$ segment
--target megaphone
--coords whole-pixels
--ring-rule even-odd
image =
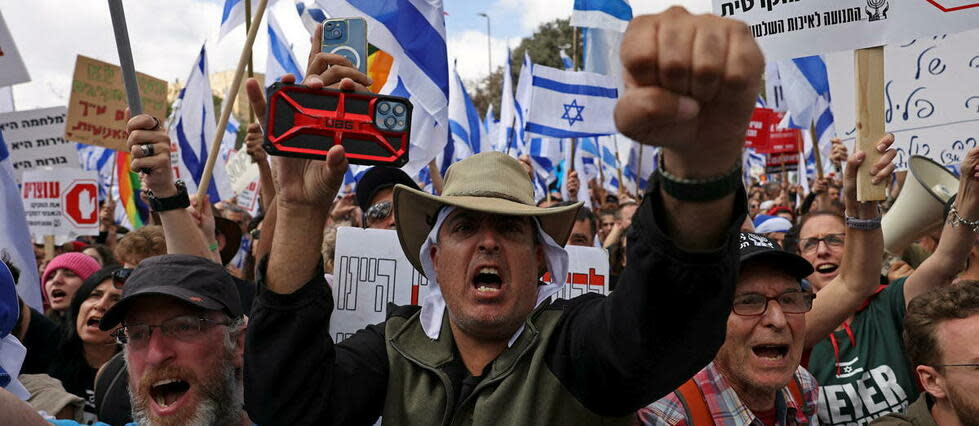
[[[882,219],[882,228],[885,249],[888,253],[898,256],[913,242],[942,223],[944,219],[944,206],[957,191],[959,180],[953,173],[939,163],[922,156],[912,156],[909,161],[909,172],[901,193],[889,211]]]

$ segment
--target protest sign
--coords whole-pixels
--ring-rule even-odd
[[[127,151],[125,111],[127,107],[127,100],[120,67],[115,65],[79,55],[76,60],[69,104],[67,122],[64,131],[68,140],[120,150]],[[137,73],[138,80],[144,112],[162,120],[166,117],[167,101],[167,82],[141,73]]]
[[[67,109],[63,106],[0,114],[0,129],[3,133],[10,152],[10,159],[18,181],[24,172],[36,167],[61,167],[80,168],[75,144],[64,139],[64,124]]]
[[[255,217],[259,214],[260,200],[260,194],[259,190],[260,186],[260,180],[257,178],[240,191],[236,192],[235,200],[235,204],[240,207],[247,210],[250,216]]]
[[[776,120],[776,114],[772,109],[764,108],[755,108],[749,123],[746,135],[746,148],[752,148],[758,153],[765,153],[769,152],[769,140],[771,129]]]
[[[334,280],[331,288],[335,304],[330,323],[330,334],[338,343],[368,325],[385,321],[388,302],[399,305],[420,304],[428,293],[428,280],[411,265],[403,253],[395,231],[388,230],[366,229],[343,227],[338,229],[334,263]],[[556,297],[569,298],[590,292],[608,295],[609,269],[607,252],[603,249],[571,246],[567,248],[569,255],[569,277],[571,281]]]
[[[17,47],[3,17],[2,12],[0,12],[0,86],[9,86],[30,81],[30,77],[25,65],[17,49]]]
[[[979,30],[955,34],[921,38],[892,44],[884,47],[886,80],[884,88],[885,105],[884,114],[886,131],[895,134],[896,164],[898,170],[905,170],[911,155],[923,155],[949,167],[958,166],[970,148],[975,147],[979,138]],[[855,132],[853,56],[848,53],[836,53],[825,56],[833,99],[832,108],[842,140],[853,150]]]
[[[783,172],[794,171],[798,170],[799,156],[799,152],[784,152],[782,153],[774,153],[766,155],[766,167],[765,172],[769,174],[774,174]]]
[[[56,169],[46,168],[28,171],[23,174],[21,192],[28,225],[36,241],[42,242],[44,236],[54,236],[58,244],[71,240],[80,235],[99,235],[98,212],[98,182],[96,172],[65,168]]]
[[[786,59],[844,50],[850,50],[883,45],[894,42],[944,33],[955,33],[979,27],[979,0],[743,0],[712,0],[714,14],[744,21],[764,52],[767,60]]]

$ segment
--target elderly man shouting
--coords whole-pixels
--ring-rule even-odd
[[[678,7],[663,14],[635,18],[626,32],[622,47],[626,86],[613,117],[621,131],[637,141],[663,147],[662,165],[643,204],[637,209],[629,234],[628,265],[611,297],[589,295],[551,303],[549,297],[563,284],[539,282],[546,270],[556,277],[565,277],[568,256],[563,249],[579,205],[544,210],[534,205],[532,184],[518,162],[501,153],[482,153],[450,167],[441,197],[397,185],[393,193],[399,240],[410,261],[431,280],[432,290],[421,306],[390,309],[385,323],[373,325],[336,345],[327,332],[333,305],[319,262],[320,230],[347,166],[342,146],[332,148],[324,162],[276,157],[278,224],[248,328],[245,359],[245,403],[252,420],[260,424],[373,424],[381,415],[385,424],[422,425],[631,424],[636,410],[670,392],[711,361],[723,341],[738,267],[738,228],[745,216],[746,197],[740,183],[741,147],[764,65],[760,51],[743,24],[714,16],[693,16]],[[361,90],[368,79],[335,56],[320,54],[310,64],[334,63],[324,75],[308,76],[304,83],[315,87],[335,81],[341,90]],[[252,82],[248,95],[260,104],[260,91]]]

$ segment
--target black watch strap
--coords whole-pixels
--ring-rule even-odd
[[[674,198],[682,201],[699,202],[706,202],[720,199],[735,192],[738,188],[743,186],[741,173],[742,169],[740,160],[727,174],[718,177],[702,180],[685,179],[670,174],[664,167],[662,152],[659,156],[659,163],[655,174],[665,192]]]
[[[157,212],[162,212],[170,210],[186,208],[190,206],[190,202],[185,183],[181,180],[177,180],[175,183],[178,193],[173,196],[164,198],[157,198],[151,191],[147,191],[147,197],[152,211]]]

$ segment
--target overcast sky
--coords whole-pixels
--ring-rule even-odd
[[[68,103],[69,87],[76,55],[81,54],[113,63],[118,62],[106,0],[0,0],[0,10],[31,75],[31,82],[14,86],[15,105],[18,110],[64,105]],[[218,42],[217,37],[223,0],[128,0],[124,3],[137,70],[168,81],[185,80],[202,43],[207,43],[210,72],[234,69],[245,38],[243,26]],[[466,80],[480,79],[487,73],[487,46],[486,19],[476,14],[484,11],[490,16],[493,66],[497,66],[502,62],[508,44],[514,47],[541,23],[570,16],[573,0],[443,0],[446,17],[448,54],[450,62],[456,58],[461,77]],[[294,0],[280,0],[272,6],[272,11],[293,47],[300,64],[304,65],[309,47],[308,34],[296,14]],[[673,4],[682,4],[692,12],[705,13],[710,11],[710,0],[631,0],[636,14],[655,13]],[[264,28],[258,35],[254,48],[254,64],[256,71],[264,70],[268,42]]]

